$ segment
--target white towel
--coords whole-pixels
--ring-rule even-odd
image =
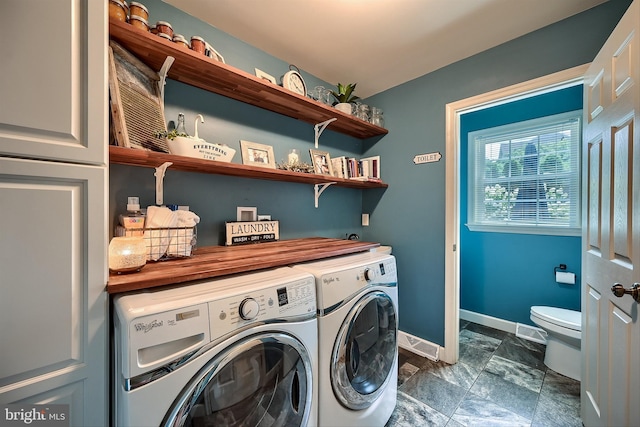
[[[177,225],[178,229],[172,230],[170,243],[167,252],[169,256],[187,257],[191,255],[191,251],[193,246],[193,240],[194,236],[193,229],[200,220],[199,216],[190,211],[177,210],[175,213],[177,217]]]
[[[145,225],[145,241],[147,245],[147,259],[156,261],[166,253],[171,238],[169,230],[165,229],[161,230],[157,228],[163,228],[176,227],[178,222],[176,213],[165,207],[149,206],[147,209],[147,213]]]

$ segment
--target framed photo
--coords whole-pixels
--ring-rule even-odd
[[[257,220],[257,207],[237,207],[237,221],[242,222],[252,222]]]
[[[241,140],[240,142],[243,164],[274,169],[276,168],[273,147],[267,145]]]
[[[218,52],[208,43],[206,43],[205,48],[205,55],[216,60],[220,62],[225,63],[225,61],[222,55]]]
[[[310,154],[315,173],[323,175],[333,175],[333,171],[332,164],[329,153],[324,151],[314,150],[316,149],[310,149]]]
[[[257,68],[255,68],[255,75],[261,79],[268,81],[273,84],[277,84],[276,78],[272,76],[261,70]]]

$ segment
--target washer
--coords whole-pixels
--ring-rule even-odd
[[[318,305],[318,375],[319,385],[318,408],[318,425],[323,426],[385,426],[396,406],[398,351],[397,343],[398,323],[398,305],[397,276],[395,259],[392,255],[367,252],[358,254],[296,265],[296,269],[313,274],[316,278]]]
[[[114,423],[120,426],[315,426],[317,422],[317,330],[315,281],[312,275],[288,267],[200,282],[170,289],[121,295],[114,298]]]

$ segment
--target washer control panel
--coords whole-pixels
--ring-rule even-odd
[[[318,297],[318,302],[322,309],[328,308],[340,303],[344,299],[356,293],[360,290],[368,286],[381,285],[386,285],[397,286],[397,275],[395,258],[390,257],[379,261],[337,271],[329,272],[322,275],[319,281],[320,290]]]
[[[249,293],[242,293],[229,297],[209,302],[210,329],[212,340],[241,327],[256,322],[265,322],[276,319],[283,320],[314,315],[316,311],[316,291],[314,278],[310,276],[305,278]]]

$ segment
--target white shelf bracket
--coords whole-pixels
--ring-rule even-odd
[[[173,164],[172,162],[166,162],[161,165],[155,168],[155,172],[154,174],[156,178],[156,205],[160,206],[163,205],[163,182],[165,174],[167,168]]]
[[[326,127],[332,122],[337,120],[337,118],[333,118],[314,125],[315,137],[314,141],[315,143],[315,148],[317,149],[319,145],[318,146],[319,138],[320,136]]]
[[[315,208],[318,208],[318,204],[320,195],[331,185],[337,183],[335,182],[326,182],[328,183],[320,184],[315,184],[314,186],[315,202]]]
[[[160,79],[157,84],[161,95],[162,102],[164,105],[164,90],[166,82],[167,75],[169,70],[171,66],[175,60],[175,58],[171,56],[167,56],[158,74]]]

